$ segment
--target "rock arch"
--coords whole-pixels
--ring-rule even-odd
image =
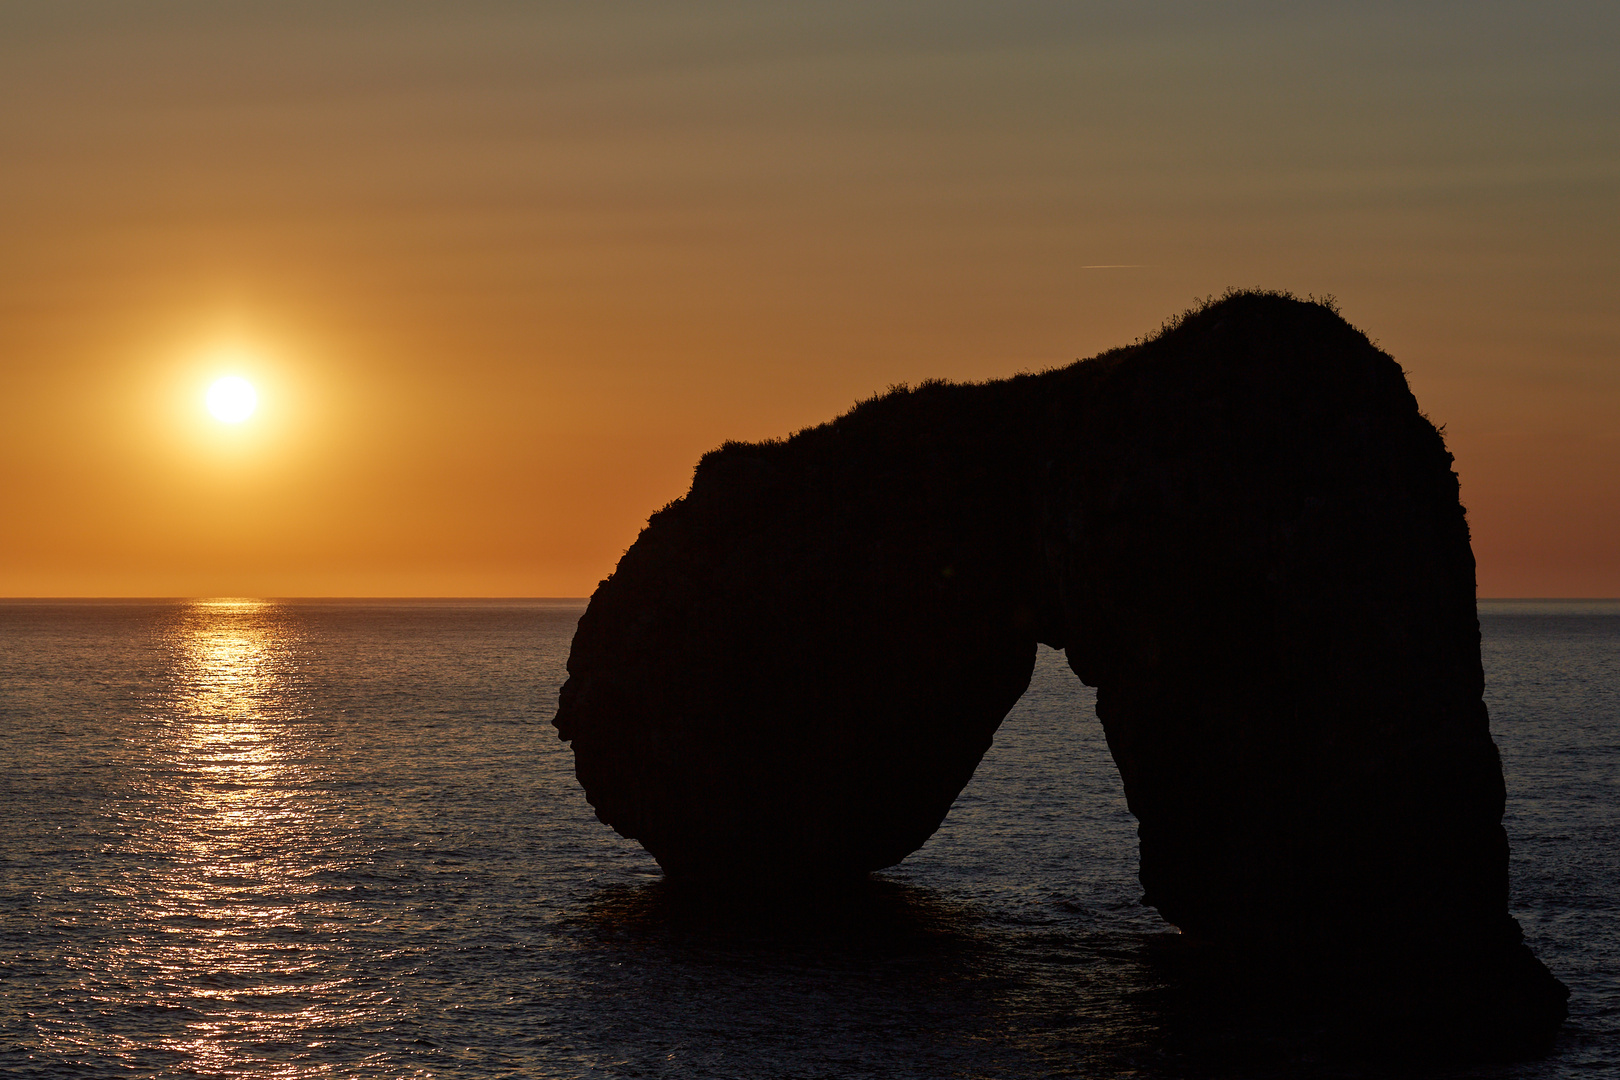
[[[1450,986],[1487,978],[1501,1007],[1544,1036],[1562,1016],[1562,989],[1524,949],[1508,910],[1503,778],[1484,707],[1471,545],[1449,453],[1411,395],[1400,367],[1324,304],[1246,292],[1202,307],[1151,339],[1062,369],[971,386],[936,382],[889,391],[831,422],[776,442],[725,445],[699,462],[689,494],[657,512],[580,619],[555,725],[575,750],[577,775],[601,820],[647,847],[671,877],[717,881],[807,881],[858,875],[900,861],[934,832],[1029,681],[1037,641],[1064,649],[1077,676],[1099,689],[1097,709],[1139,827],[1144,899],[1187,933],[1251,954],[1371,968],[1400,956],[1451,972]]]

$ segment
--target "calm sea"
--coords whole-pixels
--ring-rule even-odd
[[[941,830],[925,848],[854,895],[764,912],[667,895],[652,859],[596,821],[572,777],[572,756],[549,725],[579,602],[215,602],[2,602],[0,615],[0,1069],[17,1076],[682,1076],[709,1077],[1384,1076],[1390,1069],[1325,1061],[1248,1022],[1188,1019],[1161,961],[1173,932],[1137,902],[1134,827],[1084,687],[1044,649],[1032,685]],[[1482,604],[1489,703],[1507,768],[1514,910],[1536,951],[1572,989],[1571,1020],[1546,1061],[1465,1072],[1415,1065],[1413,1075],[1560,1078],[1620,1073],[1620,604],[1604,602]]]

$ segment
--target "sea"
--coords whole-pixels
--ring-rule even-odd
[[[596,820],[572,774],[572,754],[550,725],[581,600],[290,601],[214,599],[187,601],[0,601],[0,1074],[21,1077],[600,1077],[877,1078],[1492,1077],[1539,1080],[1620,1075],[1620,602],[1482,601],[1487,701],[1506,770],[1513,910],[1534,950],[1571,989],[1570,1017],[1546,1059],[1503,1065],[1374,1060],[1321,1047],[1240,1013],[1190,1016],[1170,965],[1177,932],[1139,902],[1135,828],[1093,709],[1093,694],[1043,647],[1032,683],[938,833],[919,852],[848,893],[769,903],[672,893],[649,855]]]

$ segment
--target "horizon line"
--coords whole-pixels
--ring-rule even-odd
[[[568,596],[564,595],[346,594],[256,596],[219,594],[209,595],[20,595],[0,596],[0,603],[87,602],[184,602],[242,600],[273,602],[376,601],[492,601],[557,602],[589,601],[590,595]],[[1620,602],[1620,596],[1542,596],[1476,596],[1476,603],[1491,602],[1543,602],[1566,601],[1591,602]]]

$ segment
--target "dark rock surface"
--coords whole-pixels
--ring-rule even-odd
[[[1561,1021],[1565,991],[1526,950],[1508,910],[1503,778],[1484,707],[1472,553],[1450,454],[1411,396],[1400,367],[1327,306],[1252,292],[1207,305],[1151,340],[1054,371],[979,385],[930,384],[893,391],[782,442],[725,445],[699,462],[690,493],[657,513],[580,620],[555,722],[600,819],[647,847],[674,880],[824,882],[897,863],[934,832],[1029,680],[1037,641],[1065,649],[1073,671],[1098,690],[1098,710],[1140,831],[1144,899],[1192,938],[1249,963],[1358,985],[1382,971],[1384,1014],[1452,1018],[1502,1051],[1533,1050]]]

